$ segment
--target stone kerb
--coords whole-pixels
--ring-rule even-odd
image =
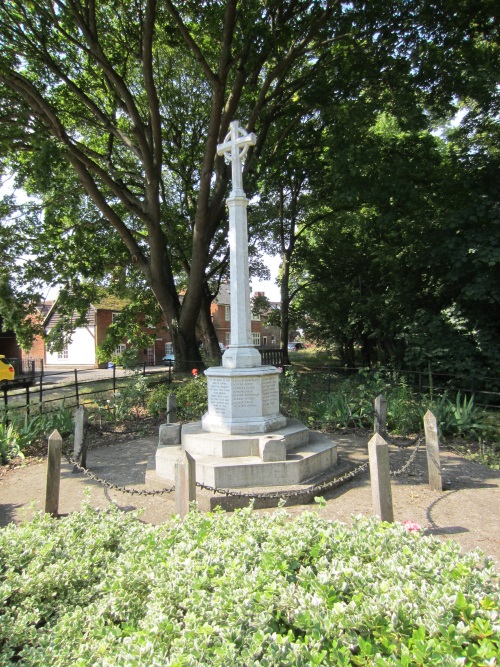
[[[287,457],[287,449],[284,435],[264,435],[259,440],[259,455],[263,462],[280,461],[284,461]]]
[[[161,424],[159,428],[159,441],[158,446],[161,447],[167,446],[178,445],[181,443],[181,423],[167,423],[165,424]]]

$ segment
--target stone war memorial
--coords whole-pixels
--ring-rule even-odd
[[[233,121],[224,142],[217,147],[218,153],[232,164],[232,189],[227,200],[229,215],[230,275],[230,309],[231,341],[222,358],[222,366],[209,368],[205,371],[208,388],[208,410],[200,422],[185,424],[165,424],[160,427],[160,435],[156,458],[156,474],[162,478],[173,480],[175,476],[175,463],[184,449],[195,461],[197,483],[221,489],[272,487],[284,487],[310,481],[334,467],[337,462],[337,447],[326,435],[311,431],[296,419],[287,419],[279,411],[279,384],[280,370],[273,366],[262,366],[260,353],[251,343],[251,310],[248,259],[247,200],[243,187],[242,161],[250,146],[255,144],[256,137],[239,126],[239,121]]]

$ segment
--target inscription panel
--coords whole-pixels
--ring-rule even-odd
[[[263,415],[271,415],[279,412],[279,382],[278,377],[274,375],[275,376],[267,376],[262,378],[262,393]]]
[[[262,416],[260,383],[258,378],[233,378],[231,390],[231,403],[233,411],[233,417],[249,417]]]
[[[223,417],[231,417],[230,386],[227,380],[223,378],[210,377],[208,380],[208,391],[209,413]]]
[[[252,419],[279,415],[279,378],[277,374],[272,375],[245,377],[238,376],[226,377],[208,376],[208,414],[214,418],[222,420],[231,419]]]

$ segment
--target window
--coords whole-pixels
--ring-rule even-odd
[[[271,345],[275,345],[275,336],[271,336]]]
[[[226,332],[225,335],[225,340],[226,346],[229,345],[230,345],[230,332]]]
[[[112,312],[112,323],[113,323],[119,318],[120,314],[119,312]]]
[[[257,346],[259,346],[261,337],[260,332],[252,332],[252,345]]]
[[[225,321],[230,321],[230,306],[226,305],[225,308]]]
[[[68,359],[68,346],[66,345],[63,349],[63,350],[58,353],[58,359]]]
[[[126,344],[122,344],[124,343],[118,345],[114,352],[115,355],[121,355],[126,349]]]
[[[252,312],[252,318],[250,318],[254,321],[259,321],[261,320],[261,316],[260,313],[257,312],[257,313]]]
[[[263,336],[262,342],[263,346],[267,346],[267,336]]]
[[[165,344],[165,355],[168,355],[173,354],[173,344],[172,342],[168,342],[166,343]]]

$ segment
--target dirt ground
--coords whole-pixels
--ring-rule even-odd
[[[441,454],[444,488],[443,492],[431,491],[427,485],[426,448],[422,447],[406,473],[393,478],[392,491],[395,521],[413,520],[427,532],[443,540],[456,539],[464,552],[476,548],[494,559],[496,567],[500,571],[500,472],[468,460],[450,450],[442,449]],[[154,461],[157,443],[157,426],[148,433],[106,436],[96,439],[88,454],[87,465],[93,473],[113,483],[141,490],[160,490],[169,483],[156,477]],[[64,515],[79,510],[89,489],[91,505],[103,509],[114,501],[122,511],[143,510],[141,520],[155,524],[167,521],[174,512],[175,500],[172,493],[156,496],[133,495],[109,488],[79,473],[74,473],[71,465],[63,459],[61,480],[59,512]],[[21,467],[0,467],[0,526],[30,518],[34,512],[44,509],[46,477],[46,460],[31,460]],[[324,518],[350,523],[352,515],[372,516],[373,512],[369,476],[364,472],[326,494],[326,506],[316,511]],[[337,476],[367,460],[368,434],[336,433],[331,436],[338,446],[339,466],[333,473]],[[399,469],[406,463],[414,448],[403,449],[390,445],[391,469]],[[314,504],[289,506],[288,511],[293,515],[314,508]],[[202,491],[198,496],[206,501],[208,492]]]

